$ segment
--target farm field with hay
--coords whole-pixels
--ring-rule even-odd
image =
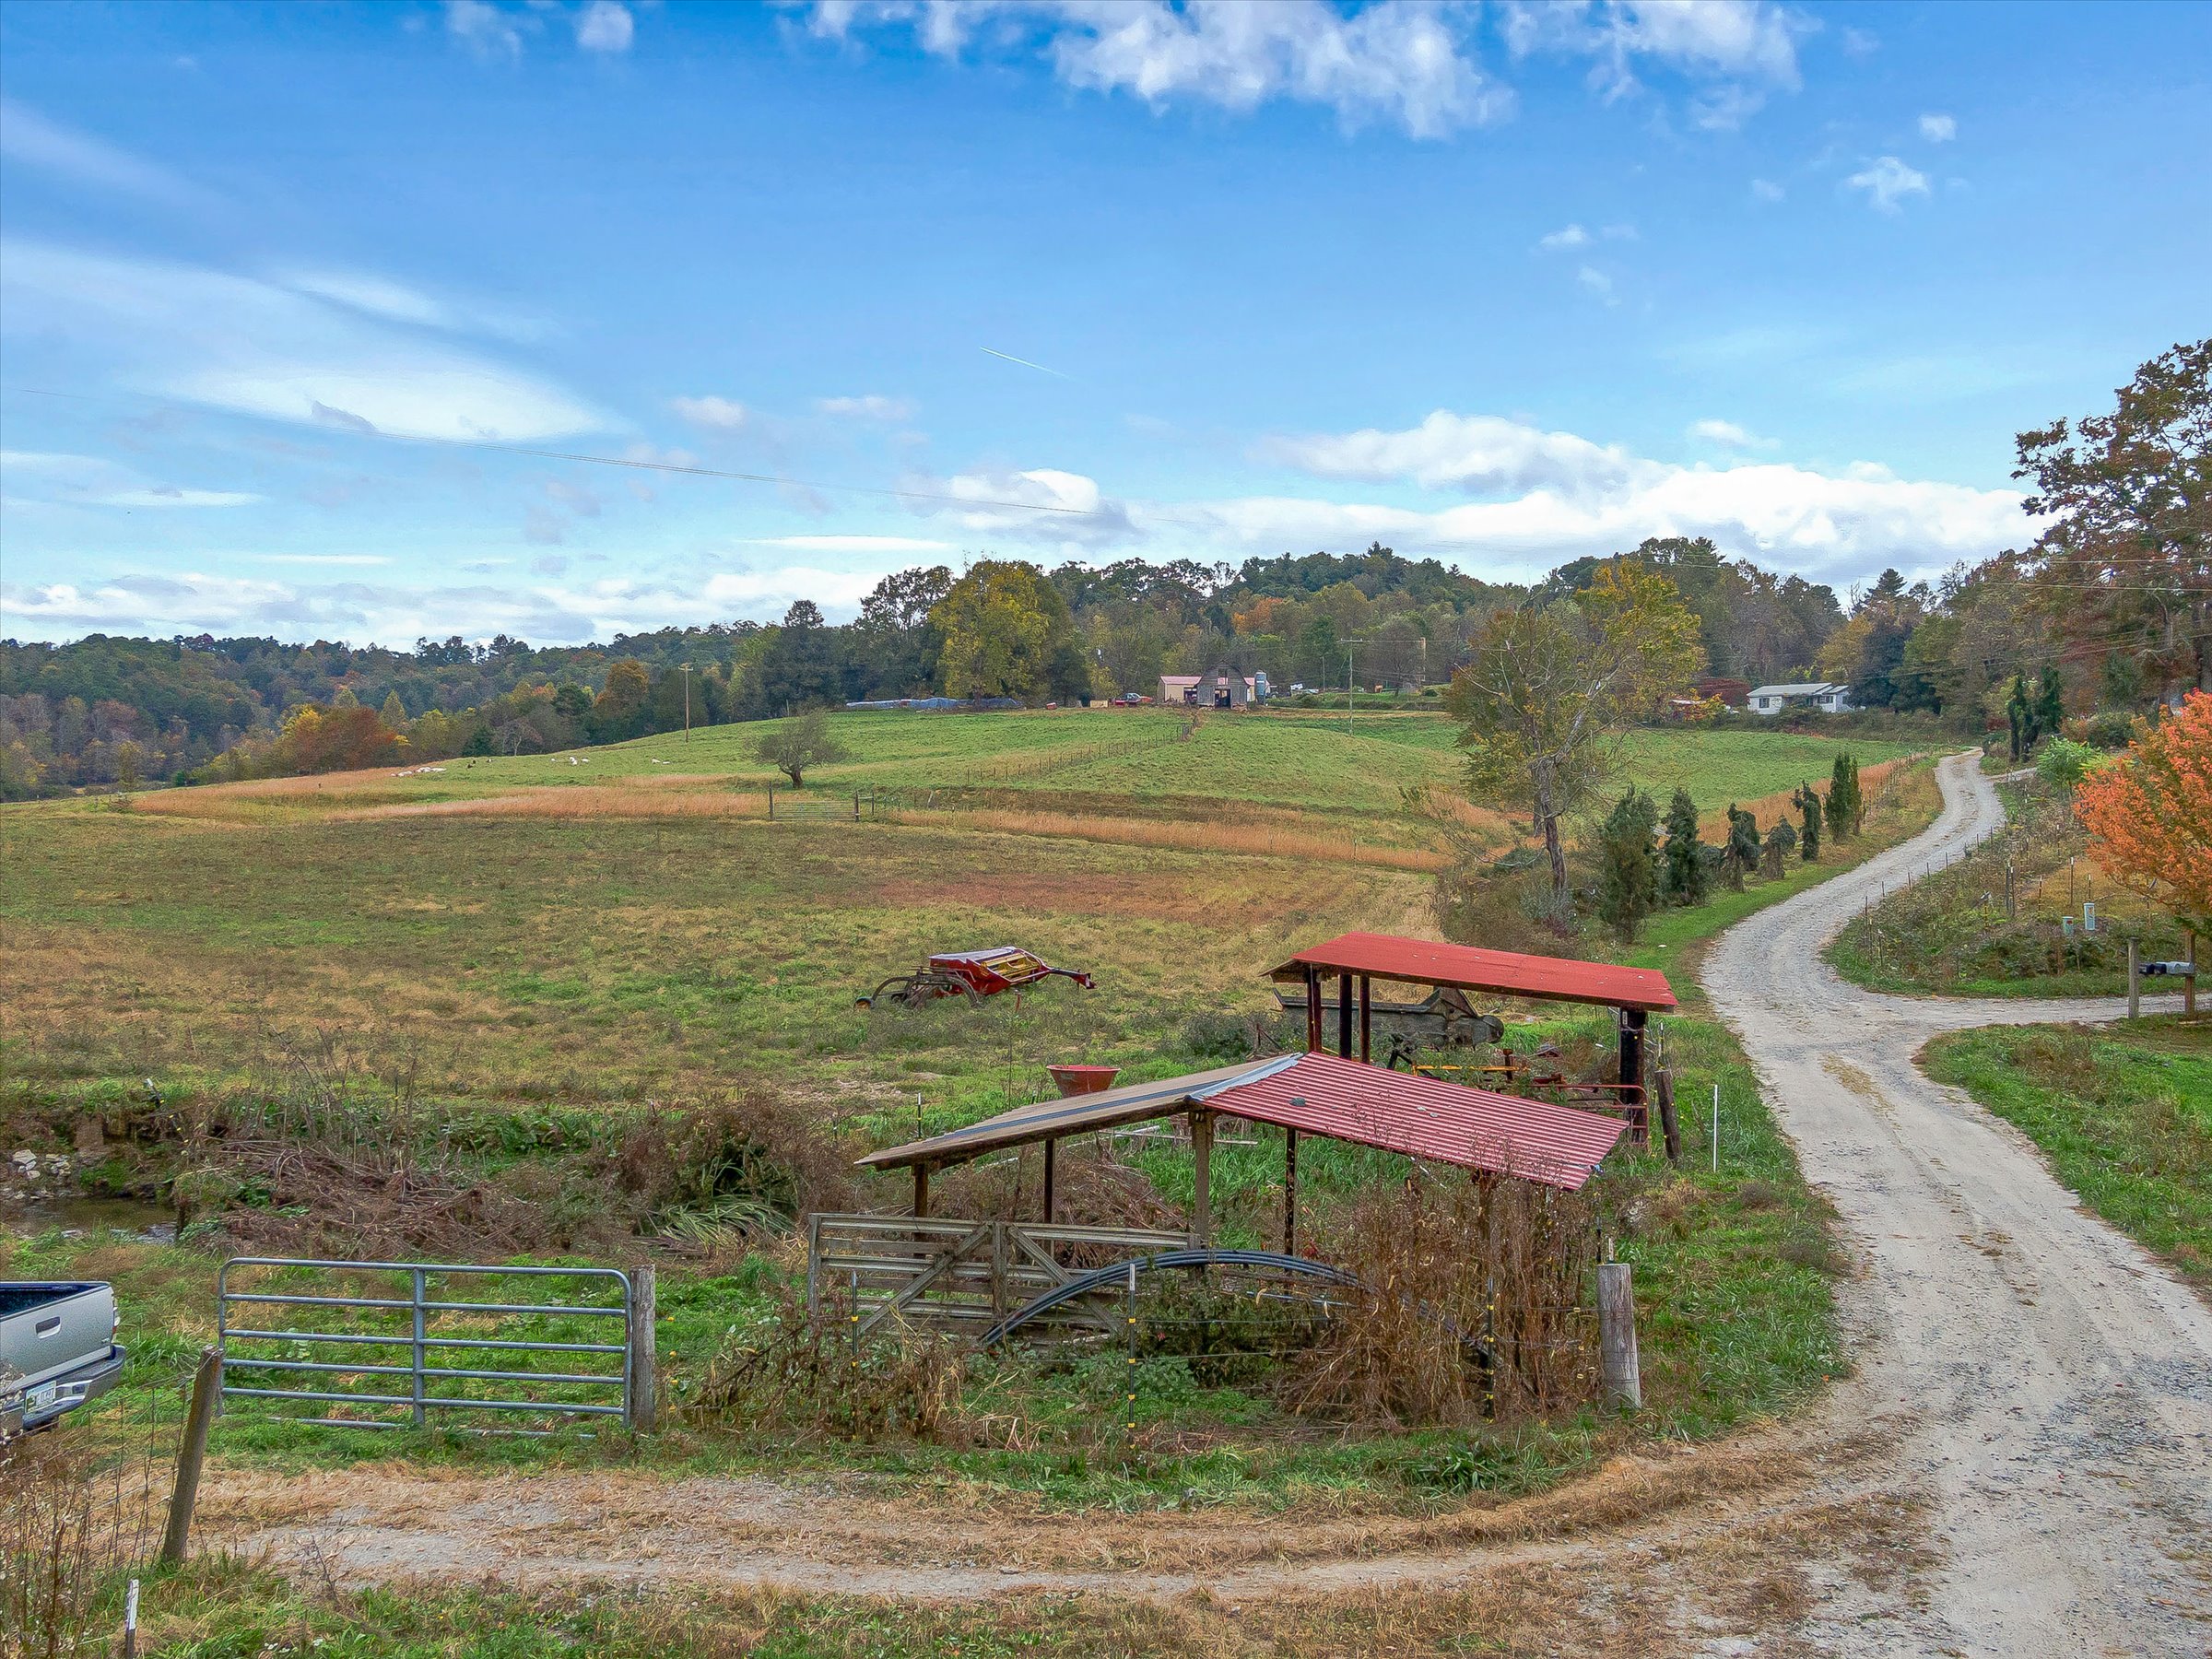
[[[805,1253],[789,1218],[803,1208],[898,1209],[903,1185],[853,1171],[854,1155],[1052,1094],[1046,1064],[1102,1062],[1129,1080],[1181,1074],[1288,1042],[1265,971],[1302,946],[1351,928],[1436,936],[1437,876],[1462,840],[1501,851],[1510,835],[1438,820],[1420,792],[1453,786],[1450,727],[1433,716],[1358,715],[1352,738],[1324,722],[1158,717],[853,718],[854,760],[809,779],[809,796],[890,777],[939,800],[850,821],[665,809],[688,798],[764,804],[767,778],[729,729],[590,751],[592,783],[535,782],[546,759],[450,763],[442,773],[345,775],[16,807],[0,814],[6,1120],[19,1141],[65,1147],[90,1119],[110,1127],[92,1182],[137,1205],[72,1210],[6,1245],[15,1276],[110,1278],[135,1336],[116,1422],[160,1420],[211,1322],[215,1266],[229,1253],[659,1265],[665,1417],[655,1436],[508,1441],[303,1428],[240,1407],[214,1433],[210,1536],[253,1547],[266,1523],[255,1485],[312,1465],[584,1477],[616,1460],[664,1477],[852,1483],[877,1501],[1055,1514],[1325,1513],[1384,1524],[1531,1498],[1655,1437],[1707,1437],[1786,1409],[1839,1370],[1827,1218],[1761,1103],[1751,1070],[1686,979],[1662,1041],[1686,1099],[1720,1092],[1721,1169],[1702,1111],[1688,1114],[1683,1166],[1622,1152],[1593,1212],[1638,1277],[1646,1412],[1626,1420],[1588,1403],[1467,1424],[1299,1411],[1246,1368],[1164,1352],[1131,1373],[982,1356],[943,1374],[943,1420],[924,1432],[901,1417],[914,1358],[872,1359],[859,1423],[818,1402],[763,1401],[731,1381],[733,1357],[788,1328]],[[1753,799],[1826,771],[1836,743],[1779,733],[1637,733],[1629,775]],[[1097,975],[1098,987],[863,1012],[853,999],[935,951],[1005,942]],[[1193,1202],[1191,1149],[1168,1137],[1062,1161],[1063,1201],[1096,1221],[1159,1226]],[[1420,1180],[1412,1159],[1321,1139],[1300,1147],[1300,1202],[1322,1249],[1376,1199]],[[1217,1153],[1212,1185],[1220,1242],[1273,1249],[1283,1189],[1281,1135],[1262,1131]],[[1731,917],[1819,879],[1827,865],[1658,918],[1643,946],[1579,939],[1585,954],[1665,963]],[[1598,1067],[1614,1037],[1609,1011],[1508,1006],[1514,1044],[1555,1046],[1565,1068]],[[1033,1155],[958,1171],[943,1199],[955,1213],[1027,1215],[1040,1199]],[[1878,802],[1858,855],[1926,821],[1924,771]],[[177,1590],[179,1630],[246,1600],[274,1618],[289,1591]],[[799,1601],[772,1619],[843,1630],[834,1606]],[[176,1243],[137,1236],[158,1214],[186,1223]],[[1144,737],[1135,751],[1101,753],[1096,729]],[[1056,833],[1018,833],[1024,812],[1061,814]],[[1115,838],[1164,827],[1194,833],[1180,845]],[[1217,777],[1211,818],[1178,816]]]

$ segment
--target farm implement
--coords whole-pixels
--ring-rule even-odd
[[[917,971],[887,978],[869,994],[855,999],[855,1006],[867,1009],[889,999],[912,1009],[940,998],[960,996],[972,1006],[985,997],[1011,990],[1018,992],[1053,976],[1065,977],[1087,990],[1094,984],[1088,972],[1052,967],[1032,953],[1017,947],[1004,946],[971,951],[934,955]]]

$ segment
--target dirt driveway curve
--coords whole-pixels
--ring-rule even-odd
[[[2112,1001],[1993,1002],[1881,996],[1845,983],[1820,959],[1820,948],[1874,891],[1994,831],[2004,817],[1994,790],[1969,756],[1940,762],[1945,810],[1925,836],[1730,929],[1708,959],[1702,976],[1711,998],[1750,1052],[1807,1174],[1835,1203],[1868,1270],[1849,1296],[1859,1404],[1895,1438],[1900,1476],[1920,1490],[1943,1562],[1924,1609],[1898,1632],[1935,1650],[2004,1654],[2206,1653],[2212,1645],[2205,1573],[2212,1546],[2212,1310],[2143,1251],[2079,1208],[2023,1135],[1917,1070],[1912,1057],[1930,1035],[1970,1026],[2113,1018]]]
[[[586,1582],[704,1589],[754,1586],[944,1601],[1009,1592],[1183,1599],[1234,1621],[1237,1602],[1307,1595],[1518,1594],[1521,1646],[1552,1653],[2206,1654],[2212,1629],[2212,1312],[2143,1252],[2078,1209],[2025,1138],[1914,1068],[1911,1056],[1932,1032],[1976,1024],[2113,1017],[2112,1003],[1967,1003],[1879,996],[1841,982],[1818,950],[1870,892],[1991,831],[2003,813],[1970,758],[1943,761],[1944,814],[1924,837],[1735,926],[1706,959],[1704,982],[1757,1062],[1810,1177],[1830,1194],[1865,1266],[1845,1291],[1857,1372],[1808,1417],[1712,1446],[1649,1448],[1539,1498],[1424,1518],[1027,1514],[1003,1503],[959,1511],[839,1487],[605,1472],[498,1476],[394,1465],[292,1477],[225,1469],[203,1501],[211,1540],[339,1580],[476,1579],[548,1587]]]

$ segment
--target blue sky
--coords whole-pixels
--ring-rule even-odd
[[[2016,429],[2101,406],[2141,359],[2206,330],[2212,239],[2212,9],[2204,6],[1437,6],[1025,4],[739,6],[456,0],[444,6],[6,5],[0,138],[0,633],[248,631],[404,643],[425,632],[571,641],[671,622],[774,617],[799,595],[841,617],[884,571],[973,556],[1223,559],[1387,544],[1504,579],[1679,532],[1845,586],[1891,563],[1924,574],[2024,540],[2010,457]]]

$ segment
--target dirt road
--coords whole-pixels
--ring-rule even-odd
[[[1897,1477],[1925,1495],[1934,1544],[1945,1556],[1924,1610],[1866,1635],[1868,1648],[2011,1654],[2206,1653],[2212,1643],[2205,1572],[2212,1547],[2212,1311],[2144,1252],[2079,1208],[2023,1136],[1915,1068],[1912,1056],[1930,1034],[1964,1026],[2112,1018],[2112,1002],[1994,1003],[1880,996],[1844,983],[1820,960],[1819,947],[1859,909],[1865,894],[1988,834],[2003,818],[1994,790],[1965,756],[1940,764],[1946,808],[1927,835],[1732,928],[1706,960],[1706,989],[1752,1055],[1809,1178],[1830,1194],[1868,1269],[1848,1298],[1859,1377],[1839,1404],[1884,1423],[1897,1448]]]
[[[1161,1598],[1234,1634],[1241,1607],[1360,1596],[1403,1634],[1439,1605],[1460,1629],[1514,1629],[1516,1648],[1550,1653],[2206,1654],[2212,1631],[2212,1312],[2147,1254],[2077,1208],[2022,1136],[1915,1069],[1911,1056],[1935,1030],[2002,1021],[2112,1018],[2112,1003],[1964,1003],[1878,996],[1841,983],[1819,960],[1819,946],[1874,890],[1989,832],[2002,818],[1994,792],[1965,759],[1942,764],[1946,810],[1923,838],[1736,925],[1707,958],[1704,981],[1758,1063],[1810,1177],[1830,1194],[1865,1267],[1845,1292],[1858,1371],[1811,1417],[1704,1448],[1652,1447],[1538,1499],[1427,1517],[1326,1520],[1018,1513],[1004,1503],[957,1512],[846,1487],[807,1489],[759,1481],[583,1473],[495,1476],[398,1466],[289,1477],[225,1470],[203,1502],[214,1540],[340,1579],[753,1587],[943,1600],[1021,1593]]]

